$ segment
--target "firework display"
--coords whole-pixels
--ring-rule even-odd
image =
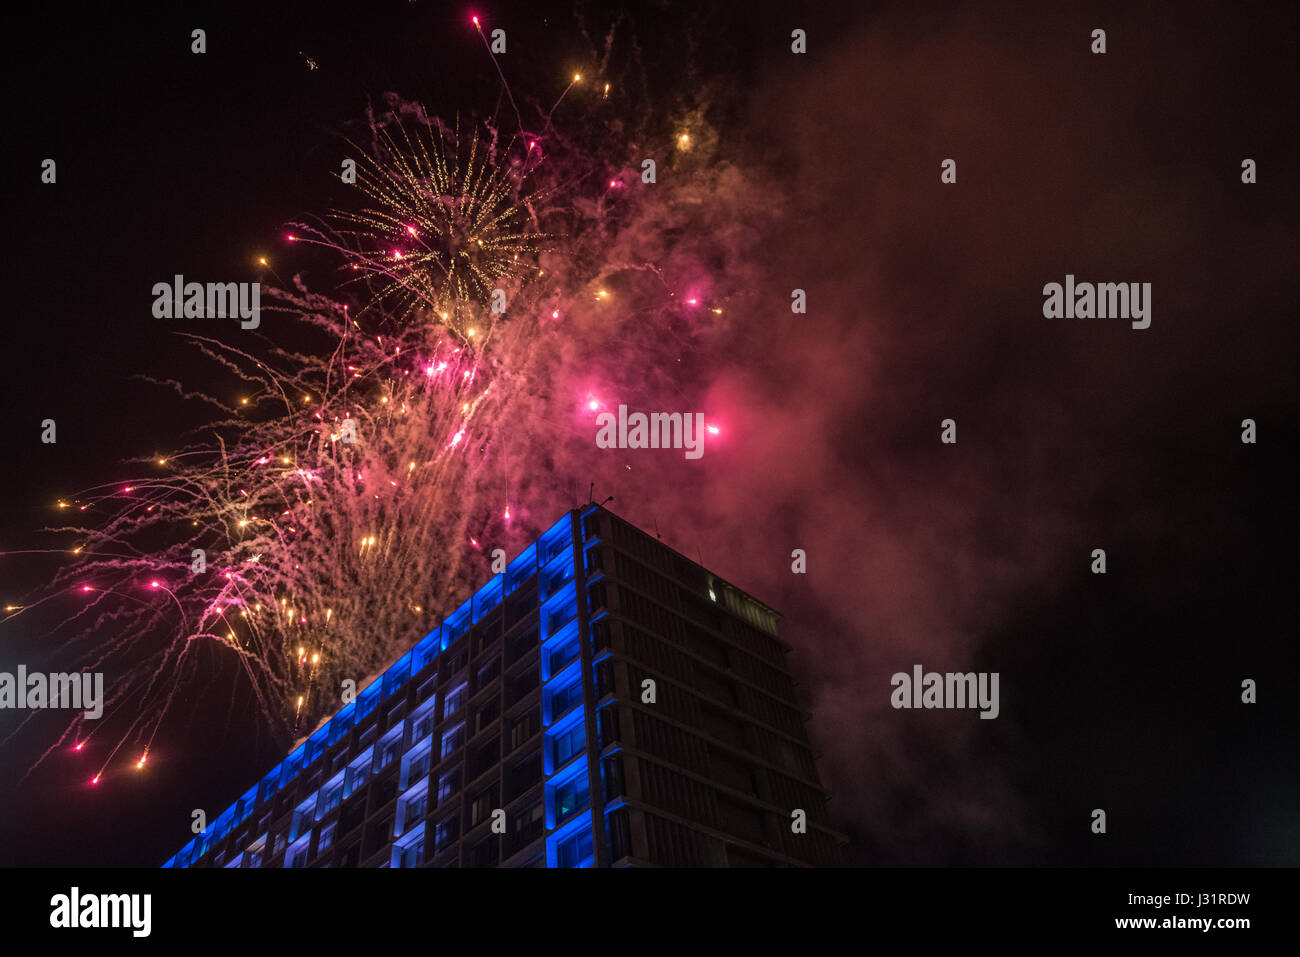
[[[446,123],[416,103],[390,98],[388,109],[367,114],[363,146],[348,140],[356,175],[343,177],[357,201],[285,226],[285,250],[316,249],[339,270],[338,292],[312,290],[302,279],[263,289],[268,312],[300,347],[179,333],[239,384],[236,400],[185,392],[219,411],[199,440],[135,463],[134,477],[61,498],[56,504],[72,558],[44,593],[9,607],[11,616],[73,596],[77,604],[55,631],[81,667],[117,672],[100,722],[75,717],[45,754],[97,740],[94,785],[118,761],[143,769],[156,736],[180,700],[206,692],[217,675],[259,710],[268,726],[294,738],[337,708],[344,680],[359,685],[438,619],[487,567],[489,555],[535,532],[528,519],[567,503],[555,490],[571,478],[524,470],[521,464],[542,459],[638,388],[672,386],[684,348],[700,348],[722,325],[721,291],[697,265],[704,251],[668,265],[633,255],[646,219],[660,227],[676,206],[687,210],[725,166],[659,192],[655,202],[634,194],[649,181],[623,171],[625,143],[560,135],[556,111],[581,78],[575,75],[532,133],[522,123],[508,136],[496,121]],[[597,329],[609,361],[594,377],[590,355]],[[668,132],[663,145],[682,152],[689,135]]]

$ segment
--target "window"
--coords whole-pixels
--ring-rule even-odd
[[[494,722],[499,714],[499,702],[495,697],[477,709],[474,715],[474,733],[476,734],[485,730]]]
[[[557,826],[578,811],[586,807],[589,802],[589,782],[585,772],[576,775],[557,787],[554,792],[555,812],[555,818]]]
[[[402,744],[402,730],[400,727],[391,731],[380,741],[378,756],[375,766],[376,772],[385,768],[397,758],[400,752]]]
[[[566,679],[562,685],[549,691],[550,716],[553,722],[582,701],[582,689],[579,669],[574,669],[572,675]]]
[[[531,667],[510,681],[505,704],[507,708],[511,707],[521,701],[539,686],[539,665],[535,662]]]
[[[465,602],[444,624],[444,633],[443,638],[445,646],[449,646],[458,640],[469,630],[471,624],[470,617],[470,602]]]
[[[594,859],[593,831],[589,828],[585,828],[579,833],[559,843],[556,856],[558,867],[572,868],[588,866]]]
[[[318,840],[317,853],[318,855],[326,850],[332,845],[337,822],[331,822],[321,828]]]
[[[595,667],[596,681],[596,699],[602,699],[615,692],[615,684],[613,666],[612,661],[607,660],[597,663]]]
[[[364,754],[348,765],[345,775],[343,793],[345,799],[365,783],[368,777],[372,754],[371,750],[367,750]]]
[[[537,622],[534,621],[528,628],[508,640],[506,655],[508,663],[512,665],[523,657],[523,655],[536,646],[540,638]]]
[[[414,677],[424,670],[436,656],[439,650],[441,637],[440,628],[436,628],[426,636],[414,647],[411,669],[411,676]],[[422,700],[425,695],[417,693],[417,700]]]
[[[619,726],[619,711],[614,707],[604,707],[595,714],[595,718],[601,731],[601,748],[607,748],[616,741],[620,739]]]
[[[458,771],[453,770],[441,775],[438,782],[437,799],[440,804],[452,796],[458,790]]]
[[[364,828],[361,853],[364,858],[368,858],[374,853],[390,842],[393,836],[395,819],[394,814],[388,814],[369,824]],[[390,848],[390,866],[394,866],[391,852]]]
[[[475,691],[477,692],[489,686],[500,675],[500,658],[494,657],[477,669],[475,676]]]
[[[538,725],[538,716],[536,711],[530,711],[514,722],[510,731],[510,750],[514,750],[522,745],[536,733]]]
[[[489,580],[473,597],[472,605],[473,609],[473,621],[477,622],[494,609],[501,603],[503,596],[503,582],[504,576],[498,575]]]
[[[622,757],[612,756],[602,760],[602,777],[604,785],[604,795],[606,802],[612,802],[617,798],[623,795],[625,791],[625,780]]]
[[[412,794],[402,798],[402,804],[398,808],[398,815],[396,815],[396,830],[393,837],[399,836],[424,822],[424,815],[429,809],[429,791],[425,788],[420,788],[420,793]]]
[[[306,860],[309,843],[306,839],[292,846],[286,855],[284,867],[288,868],[301,867],[305,864]]]
[[[281,763],[278,789],[284,789],[300,771],[303,754],[306,746],[300,746]]]
[[[414,726],[412,741],[421,741],[432,733],[436,715],[432,701],[426,707],[413,718]]]
[[[438,823],[435,830],[435,845],[437,850],[441,851],[458,838],[459,834],[459,817],[451,816]]]
[[[540,750],[534,750],[509,767],[505,776],[505,802],[510,802],[530,788],[542,780],[542,756]]]
[[[467,684],[463,683],[448,694],[444,700],[443,718],[447,718],[458,712],[463,707],[467,694]]]
[[[531,544],[527,549],[510,562],[505,571],[505,590],[507,594],[511,593],[523,582],[535,574],[537,569],[536,546]]]
[[[442,759],[445,759],[453,753],[464,741],[465,726],[463,722],[443,733],[441,741],[441,749],[440,754]]]
[[[268,835],[264,833],[249,845],[244,856],[244,867],[256,868],[261,867],[266,846]]]
[[[474,846],[470,852],[469,859],[470,867],[494,867],[499,861],[499,842],[497,836],[493,835],[484,839]]]
[[[517,813],[512,823],[511,834],[511,846],[517,849],[541,836],[544,829],[544,806],[540,801]]]
[[[547,637],[554,635],[577,616],[577,596],[570,588],[558,594],[543,607],[543,615],[545,624],[544,631]],[[592,589],[601,589],[603,585],[592,585]]]
[[[406,810],[406,822],[423,818],[427,812],[428,800],[427,791],[424,791],[416,798],[411,799],[408,803]]]
[[[392,665],[383,676],[382,685],[382,697],[387,699],[405,684],[410,674],[410,666],[412,656],[409,652]]]
[[[423,860],[424,843],[422,832],[420,839],[403,848],[399,866],[403,868],[410,868],[418,866]]]
[[[378,703],[381,689],[381,682],[373,680],[360,694],[356,699],[356,718],[358,722],[370,715]]]
[[[575,755],[584,751],[586,746],[585,725],[580,721],[573,724],[565,730],[557,733],[552,739],[552,767],[558,769]]]
[[[418,688],[416,694],[416,700],[422,702],[427,701],[431,703],[435,700],[436,696],[435,691],[438,676],[435,672],[427,678]]]
[[[540,597],[544,600],[554,595],[561,586],[572,578],[574,569],[572,552],[558,557],[542,571],[540,579]]]
[[[473,634],[473,655],[477,656],[494,644],[499,636],[499,628],[493,623],[492,627],[486,629],[476,628]]]
[[[609,815],[608,820],[610,843],[610,856],[612,860],[617,861],[629,855],[632,847],[631,831],[627,808],[622,808]]]
[[[373,742],[377,733],[377,725],[373,723],[360,735],[358,743],[358,748],[365,748]],[[336,764],[335,771],[339,767],[345,758],[345,753],[341,752],[335,759]]]
[[[571,548],[573,537],[572,524],[569,516],[564,516],[541,537],[537,544],[538,562],[539,566],[545,566],[555,557],[567,548]]]
[[[341,800],[343,787],[342,780],[327,785],[317,811],[317,821],[338,807]]]
[[[313,795],[304,801],[295,809],[291,824],[289,839],[294,840],[311,826],[316,805],[317,795]]]
[[[426,746],[414,754],[408,754],[403,763],[403,770],[399,787],[404,789],[417,783],[428,775],[431,764],[431,748]]]
[[[491,787],[480,794],[471,802],[470,815],[470,826],[473,827],[490,817],[497,804],[495,787]]]
[[[467,780],[472,780],[479,777],[499,763],[500,757],[500,737],[493,735],[491,739],[472,749],[466,761],[466,770]]]
[[[579,636],[577,632],[551,649],[548,656],[549,674],[553,675],[559,672],[566,665],[578,657],[580,649]]]
[[[339,851],[337,861],[339,867],[346,868],[353,868],[357,866],[360,852],[360,846],[358,842],[354,842]]]
[[[394,846],[390,866],[402,868],[410,868],[417,867],[424,861],[424,847],[425,827],[421,824],[418,828],[400,842]]]

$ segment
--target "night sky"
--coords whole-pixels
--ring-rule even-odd
[[[739,317],[690,370],[689,393],[727,424],[722,441],[699,461],[595,457],[588,431],[536,468],[551,480],[528,505],[541,528],[596,488],[614,510],[781,611],[837,825],[850,837],[849,861],[865,865],[1294,865],[1300,862],[1296,619],[1297,450],[1295,7],[1182,3],[1136,13],[1121,5],[966,4],[920,13],[911,3],[387,3],[208,4],[42,16],[9,30],[4,169],[10,190],[1,418],[8,439],[0,530],[0,600],[24,601],[68,558],[49,534],[54,499],[129,474],[124,459],[164,453],[207,416],[137,375],[180,380],[213,392],[236,388],[150,311],[152,285],[173,275],[256,282],[258,256],[328,292],[336,274],[322,260],[285,247],[284,224],[335,203],[338,138],[390,90],[449,117],[497,110],[501,84],[468,15],[508,30],[510,84],[550,103],[616,21],[620,41],[609,71],[672,123],[697,108],[716,135],[707,148],[745,175],[699,191],[697,211],[645,239],[645,256],[669,263],[690,258],[695,229],[712,237]],[[45,713],[0,746],[0,865],[157,866],[188,841],[191,808],[220,812],[285,754],[288,744],[227,698],[184,691],[153,746],[145,775],[118,771],[90,790],[88,762],[62,748],[20,783],[65,722]],[[890,675],[927,670],[999,672],[1001,714],[892,709]],[[1114,319],[1044,319],[1043,285],[1077,280],[1152,284],[1150,329]],[[0,669],[58,670],[65,657],[49,631],[70,608],[55,603],[0,624]],[[606,342],[588,325],[565,362],[603,351],[629,381],[644,379],[633,341]],[[790,31],[807,29],[808,54],[791,54]],[[193,27],[207,30],[208,53],[190,54]],[[39,182],[43,158],[57,159],[57,184]],[[58,421],[58,444],[39,442],[44,418]],[[1092,809],[1106,809],[1107,835],[1090,833]],[[807,575],[790,573],[794,548],[808,553]],[[794,288],[807,290],[807,314],[790,313]],[[943,159],[957,160],[957,183],[939,181]],[[1090,53],[1093,29],[1106,29],[1107,53]],[[1258,682],[1258,704],[1241,703],[1245,678]],[[1092,549],[1106,549],[1106,574],[1091,573]],[[1259,182],[1242,183],[1242,159],[1255,159]],[[945,418],[957,421],[957,444],[940,443]],[[1242,444],[1242,419],[1256,420],[1258,442]],[[20,720],[0,711],[1,740]]]

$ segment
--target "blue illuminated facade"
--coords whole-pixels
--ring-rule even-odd
[[[785,662],[775,613],[597,505],[569,512],[324,724],[163,866],[168,867],[566,867],[656,865],[810,865],[839,863],[840,837],[833,832]]]

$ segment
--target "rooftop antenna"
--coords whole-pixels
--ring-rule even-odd
[[[697,554],[699,558],[699,564],[704,567],[704,562],[701,548],[697,542]]]
[[[594,500],[594,481],[590,484],[589,491],[589,495],[588,504],[592,504]]]
[[[598,507],[602,507],[609,502],[614,501],[614,496],[610,495],[604,500],[600,503]]]
[[[656,534],[656,538],[661,540],[662,537],[658,528],[657,522],[657,518],[655,518],[654,521],[655,530]]]

